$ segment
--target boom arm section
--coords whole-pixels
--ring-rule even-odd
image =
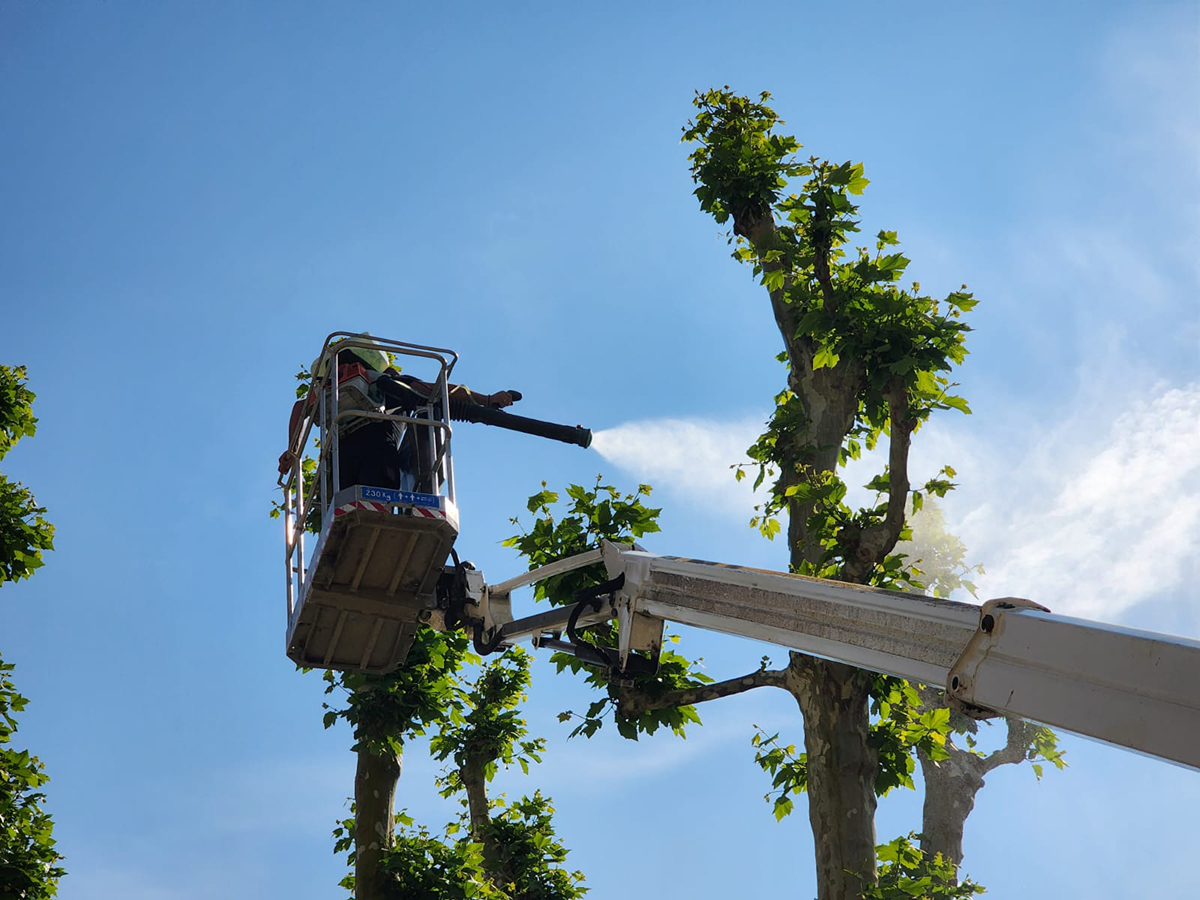
[[[988,601],[981,606],[794,575],[655,554],[606,542],[603,548],[486,589],[474,610],[483,649],[526,637],[564,650],[572,647],[558,639],[563,631],[604,619],[618,618],[620,645],[610,662],[619,672],[654,665],[661,645],[663,624],[669,621],[774,643],[787,648],[946,689],[952,703],[973,716],[1014,715],[1200,769],[1200,642],[1056,615],[1027,600],[1008,598]],[[513,589],[556,573],[594,563],[601,556],[611,580],[605,587],[606,597],[590,596],[580,604],[513,621],[508,595]]]

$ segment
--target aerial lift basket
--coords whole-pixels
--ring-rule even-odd
[[[452,351],[338,331],[328,337],[314,366],[310,398],[299,420],[299,451],[289,471],[281,477],[286,535],[287,581],[287,656],[302,666],[374,673],[390,672],[405,660],[417,628],[435,606],[434,587],[445,566],[459,532],[450,444],[448,377],[458,356]],[[370,485],[341,485],[339,435],[370,419],[400,424],[413,456],[422,460],[419,477],[409,474],[408,490]],[[396,361],[437,365],[428,404],[408,414],[392,414],[367,402],[363,375],[355,374],[340,385],[335,355],[359,347],[388,354]],[[312,437],[319,448],[315,469],[306,483],[303,458]],[[306,555],[306,530],[319,532],[310,557]]]

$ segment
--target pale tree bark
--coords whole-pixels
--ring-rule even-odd
[[[786,689],[796,699],[804,719],[807,760],[809,817],[815,839],[818,897],[857,900],[863,888],[874,881],[876,840],[874,827],[876,754],[868,744],[869,724],[867,717],[871,673],[793,652],[787,669],[757,671],[745,676],[698,687],[667,692],[655,698],[633,688],[623,688],[618,695],[618,713],[630,719],[648,711],[698,703],[731,696],[762,686]]]
[[[962,844],[966,821],[973,810],[977,793],[985,786],[984,776],[1002,765],[1017,764],[1025,761],[1036,726],[1013,717],[1005,717],[1007,736],[1005,746],[982,757],[947,740],[946,749],[950,755],[946,760],[932,760],[924,753],[918,753],[925,785],[925,798],[923,810],[921,848],[928,853],[940,853],[957,867],[961,864],[963,853]],[[920,691],[923,708],[930,709],[945,707],[944,693],[924,686]]]
[[[384,900],[387,880],[380,868],[381,861],[394,844],[394,807],[397,784],[401,773],[401,756],[397,753],[375,753],[362,746],[357,752],[357,763],[355,781],[355,900]]]

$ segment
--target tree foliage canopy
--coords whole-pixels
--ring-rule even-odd
[[[464,662],[478,659],[469,649],[469,641],[462,632],[440,632],[422,626],[417,632],[404,665],[387,675],[325,671],[326,694],[333,694],[340,689],[346,692],[345,705],[339,708],[327,703],[323,721],[327,729],[341,718],[352,726],[355,742],[354,751],[363,748],[372,753],[400,753],[406,740],[425,733],[427,728],[460,718],[463,704],[456,673]]]
[[[41,900],[57,895],[57,882],[65,872],[58,864],[62,857],[54,848],[51,817],[41,808],[46,796],[40,790],[49,779],[40,760],[25,750],[18,750],[10,746],[17,729],[15,714],[23,711],[28,700],[18,693],[10,674],[14,667],[0,659],[0,896],[17,900]],[[0,584],[29,577],[42,563],[42,551],[52,549],[53,527],[43,518],[44,508],[38,506],[29,490],[0,474]],[[35,396],[26,385],[26,368],[0,365],[0,459],[22,438],[35,435],[37,420],[31,408]]]
[[[662,509],[645,506],[652,488],[642,483],[633,491],[624,493],[598,476],[592,487],[572,484],[565,489],[566,501],[543,483],[541,491],[528,498],[527,509],[535,516],[529,528],[504,540],[504,545],[515,548],[528,562],[530,570],[599,547],[604,540],[627,543],[660,530],[656,521]],[[682,655],[664,646],[660,654],[658,670],[652,675],[636,675],[614,679],[608,671],[584,663],[572,655],[557,652],[550,657],[559,672],[570,671],[583,676],[586,683],[604,693],[581,715],[564,711],[560,720],[580,719],[572,735],[592,736],[611,715],[621,736],[637,740],[638,734],[652,734],[664,726],[682,737],[688,725],[701,723],[694,706],[686,704],[645,709],[629,716],[620,700],[631,691],[654,699],[675,690],[700,687],[713,680]],[[603,564],[597,564],[547,578],[535,585],[535,597],[558,605],[570,604],[575,590],[594,586],[607,579]],[[585,630],[589,640],[598,646],[617,647],[617,631],[611,624],[600,624]],[[513,524],[522,527],[519,518],[512,518]],[[668,640],[678,643],[677,635]]]
[[[0,473],[0,584],[29,577],[32,572],[43,565],[42,552],[53,549],[53,527],[44,517],[45,509],[37,504],[32,493],[19,482],[13,482]],[[38,419],[33,415],[32,404],[36,395],[26,387],[26,369],[22,366],[12,367],[0,365],[0,460],[4,457],[21,438],[34,436]]]
[[[23,710],[28,700],[17,692],[9,674],[15,667],[0,660],[0,896],[17,900],[41,900],[57,895],[57,880],[65,873],[58,863],[62,858],[54,848],[51,817],[41,808],[46,797],[39,789],[49,780],[38,758],[23,750],[16,750],[10,746],[17,727],[14,714]]]

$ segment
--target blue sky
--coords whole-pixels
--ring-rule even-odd
[[[463,527],[458,547],[496,581],[522,568],[498,543],[541,480],[652,481],[665,513],[650,550],[780,568],[786,553],[744,527],[754,501],[728,477],[779,387],[778,340],[763,296],[696,205],[679,136],[695,88],[766,89],[811,154],[866,162],[865,229],[898,229],[915,276],[936,293],[967,283],[981,300],[961,381],[976,414],[933,424],[916,438],[914,462],[932,472],[949,461],[963,484],[944,509],[986,572],[982,596],[1025,595],[1063,612],[1197,637],[1195,534],[1200,524],[1198,242],[1200,227],[1200,8],[1194,3],[837,5],[602,4],[36,3],[0,2],[0,362],[28,364],[41,430],[3,462],[51,510],[59,547],[33,581],[3,589],[0,644],[31,701],[19,736],[45,760],[67,876],[60,895],[75,898],[327,897],[342,872],[328,835],[353,785],[348,733],[320,728],[320,680],[296,674],[283,653],[282,532],[267,514],[296,371],[329,331],[346,328],[453,347],[464,357],[456,373],[475,388],[523,390],[519,412],[596,428],[592,452],[477,427],[459,429],[455,442]],[[775,824],[749,746],[753,723],[802,739],[792,699],[760,692],[709,706],[689,739],[567,741],[555,713],[588,702],[582,687],[539,668],[527,715],[552,750],[531,779],[506,778],[504,789],[553,793],[561,835],[598,896],[812,895],[811,836],[803,813]],[[968,826],[965,868],[999,897],[1183,895],[1190,887],[1200,775],[1067,736],[1069,769],[1037,783],[1027,768],[993,773]],[[430,789],[436,770],[418,743],[407,752],[398,802],[433,827],[453,816]],[[720,678],[754,666],[764,647],[689,633],[684,642]],[[886,797],[877,822],[881,841],[919,826],[919,793]]]

